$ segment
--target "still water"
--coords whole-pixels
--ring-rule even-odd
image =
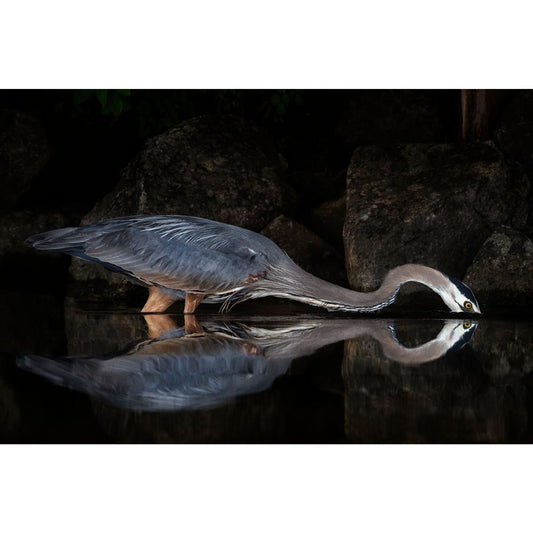
[[[319,312],[300,305],[260,302],[235,308],[230,315],[216,314],[214,308],[205,305],[195,318],[184,319],[180,314],[142,316],[131,309],[90,305],[62,295],[35,295],[29,304],[6,292],[1,304],[3,345],[0,363],[0,438],[2,442],[107,443],[486,443],[529,442],[533,440],[530,411],[533,417],[533,323],[530,318],[459,318],[448,315],[357,317]]]

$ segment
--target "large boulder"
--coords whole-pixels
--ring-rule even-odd
[[[39,174],[46,164],[50,156],[49,148],[44,128],[38,117],[17,111],[2,109],[0,113],[0,178],[1,202],[0,209],[11,208],[30,187],[32,182]]]
[[[291,193],[281,180],[285,170],[283,161],[268,141],[254,125],[236,117],[228,116],[197,117],[184,122],[177,127],[148,140],[141,152],[126,166],[116,187],[83,218],[82,223],[86,224],[106,218],[136,214],[177,214],[199,216],[255,230],[259,230],[282,211]]]
[[[329,244],[301,224],[281,214],[269,224],[262,232],[266,236],[276,242],[300,267],[321,278],[337,284],[347,283],[343,257]]]
[[[358,289],[371,290],[379,286],[388,269],[406,263],[421,263],[443,271],[461,279],[483,243],[497,226],[505,224],[519,228],[524,226],[527,216],[527,199],[529,183],[524,175],[510,170],[501,153],[491,142],[459,146],[448,144],[421,144],[361,147],[355,150],[347,175],[347,201],[344,237],[348,275],[351,286]]]
[[[511,228],[500,228],[490,235],[476,255],[465,276],[465,281],[472,289],[479,300],[489,307],[505,307],[528,306],[533,298],[533,242],[524,234]]]
[[[82,225],[108,218],[137,214],[177,214],[199,216],[259,231],[270,221],[292,205],[295,200],[293,191],[281,181],[285,170],[283,160],[255,126],[237,117],[225,116],[221,117],[199,117],[184,122],[177,127],[149,140],[139,154],[127,165],[114,189],[83,218]],[[70,273],[77,280],[104,280],[123,292],[129,291],[117,275],[106,273],[100,266],[74,259]]]

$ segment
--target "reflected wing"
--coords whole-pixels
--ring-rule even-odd
[[[21,368],[42,376],[59,385],[83,392],[117,406],[143,410],[169,410],[205,408],[223,404],[237,396],[259,392],[269,388],[275,379],[286,372],[291,360],[271,360],[250,351],[251,345],[246,341],[213,335],[194,335],[177,339],[167,339],[144,344],[141,351],[130,355],[103,358],[87,357],[57,359],[39,356],[22,356],[17,359],[17,365]]]

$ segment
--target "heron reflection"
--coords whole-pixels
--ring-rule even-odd
[[[106,356],[79,356],[56,358],[37,356],[22,356],[16,361],[19,367],[44,377],[56,384],[86,393],[93,397],[120,407],[145,411],[160,411],[209,408],[221,405],[239,396],[260,392],[270,388],[275,379],[285,374],[294,359],[310,354],[329,344],[363,336],[372,337],[378,342],[385,357],[406,364],[420,364],[436,359],[460,348],[469,342],[477,326],[475,322],[451,319],[444,320],[442,328],[435,338],[419,346],[406,348],[397,338],[394,320],[311,319],[287,320],[282,324],[261,322],[259,326],[251,322],[189,321],[182,327],[177,327],[167,315],[163,320],[153,317],[147,319],[150,333],[158,336],[140,341],[123,353]]]

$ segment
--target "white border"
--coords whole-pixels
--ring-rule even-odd
[[[275,0],[268,2],[197,0],[193,2],[153,0],[149,3],[136,1],[98,0],[83,4],[56,0],[19,0],[3,3],[0,12],[1,87],[6,88],[525,88],[533,86],[530,62],[531,21],[526,3],[510,0],[504,4],[466,0],[430,3],[420,0],[358,2],[354,1],[302,2]]]

